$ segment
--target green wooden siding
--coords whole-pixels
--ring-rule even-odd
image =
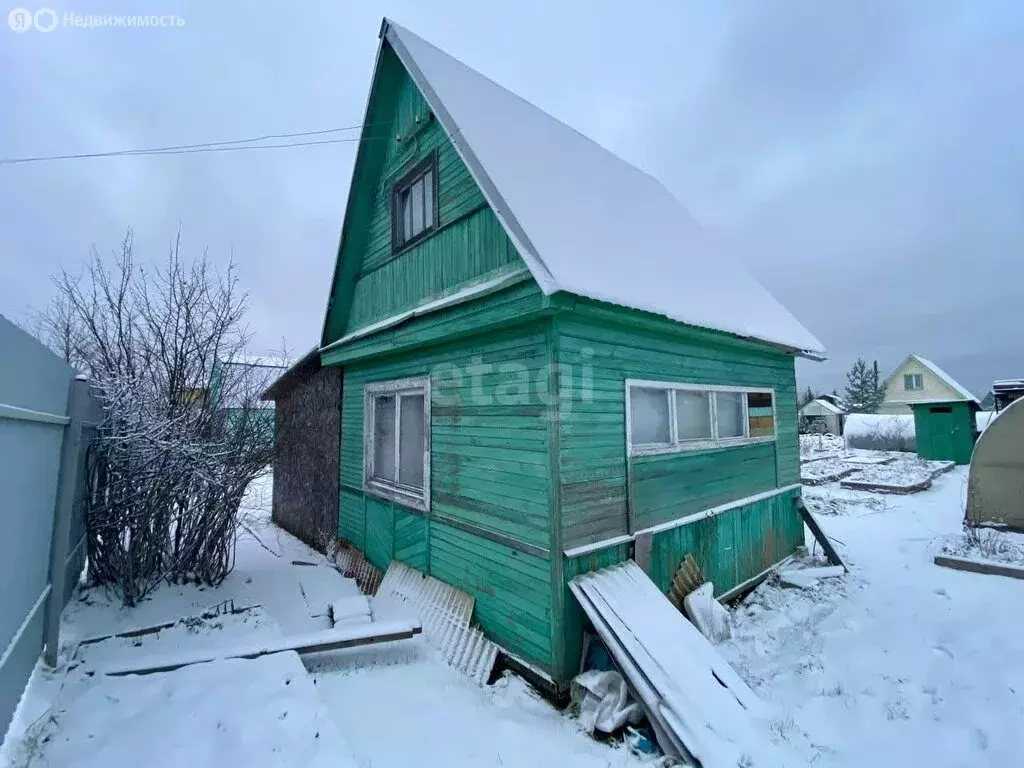
[[[451,341],[518,324],[541,314],[544,309],[543,297],[535,282],[525,276],[524,280],[518,284],[466,303],[454,305],[349,342],[324,352],[321,359],[324,364],[350,364],[356,361],[406,350],[414,350],[425,345]]]
[[[720,514],[661,532],[653,535],[649,574],[660,590],[667,594],[673,576],[687,553],[693,555],[706,578],[713,581],[716,595],[721,595],[752,579],[792,553],[803,541],[803,523],[792,502],[800,492],[796,489],[729,510]],[[575,675],[579,663],[583,632],[588,622],[567,586],[576,576],[622,562],[630,557],[630,544],[620,544],[573,558],[564,557],[565,610],[562,623],[564,648],[554,674],[555,680],[568,681]]]
[[[630,558],[630,545],[625,543],[572,558],[563,556],[563,617],[560,623],[563,643],[563,651],[557,662],[555,677],[559,681],[569,680],[575,675],[579,667],[583,633],[588,621],[568,586],[572,579],[580,575],[614,565]]]
[[[705,577],[714,583],[716,595],[720,595],[753,578],[790,554],[803,542],[803,523],[793,505],[793,500],[800,492],[794,489],[717,515],[655,534],[652,541],[650,575],[661,590],[667,593],[673,577],[686,553],[693,554]]]
[[[771,442],[705,451],[676,453],[635,457],[629,461],[629,501],[634,511],[634,527],[639,530],[777,487],[775,447]]]
[[[550,319],[526,321],[517,326],[348,364],[343,369],[341,468],[342,491],[339,502],[339,536],[357,543],[361,537],[367,558],[382,569],[394,558],[467,591],[476,598],[475,618],[490,636],[514,654],[544,670],[552,670],[554,584],[550,559],[552,519],[551,407],[547,402],[551,330]],[[364,387],[369,382],[428,375],[431,382],[431,508],[426,516],[362,492]],[[489,317],[503,317],[505,303],[482,299],[474,309],[459,307],[455,315],[486,329]],[[428,339],[439,318],[435,314],[411,321],[403,331]],[[530,294],[514,288],[508,292],[521,298]]]
[[[969,464],[977,437],[975,411],[969,403],[960,401],[952,401],[944,403],[912,404],[915,426],[917,452],[920,457],[932,460],[954,461],[958,464]]]
[[[438,122],[429,118],[429,108],[410,78],[403,76],[391,117],[391,135],[375,190],[365,192],[374,196],[360,268],[356,277],[346,329],[350,332],[420,305],[431,299],[456,290],[459,286],[501,271],[511,265],[523,265],[516,251]],[[437,152],[438,231],[420,243],[396,255],[392,250],[391,186],[411,167],[432,152]]]
[[[435,520],[430,521],[430,573],[443,581],[464,590],[475,597],[475,619],[490,637],[514,654],[548,671],[552,670],[552,587],[548,560],[468,533]]]
[[[555,326],[560,391],[559,435],[563,546],[572,547],[629,532],[629,510],[634,516],[633,531],[765,490],[798,482],[799,470],[795,373],[792,356],[771,348],[680,325],[637,312],[580,301],[573,312],[557,316]],[[773,388],[776,396],[776,439],[773,443],[627,459],[625,428],[625,382],[627,378]]]

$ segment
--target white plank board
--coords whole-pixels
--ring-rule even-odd
[[[639,691],[646,711],[672,731],[668,741],[678,741],[705,768],[732,768],[745,762],[761,768],[783,764],[760,721],[769,710],[693,625],[685,619],[635,563],[630,562],[575,578],[570,587],[634,689]],[[672,744],[663,743],[663,747],[672,752]]]

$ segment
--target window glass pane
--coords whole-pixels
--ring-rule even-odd
[[[904,375],[904,384],[905,390],[912,390],[914,387],[914,379],[913,375]]]
[[[401,236],[400,241],[404,242],[411,238],[412,234],[412,217],[411,190],[406,189],[401,194],[402,221]]]
[[[774,435],[774,415],[772,405],[772,393],[747,393],[749,437],[769,437]]]
[[[424,457],[425,451],[424,428],[424,395],[401,395],[400,403],[399,484],[422,489],[424,478]]]
[[[633,445],[666,444],[670,442],[669,405],[669,390],[638,388],[630,388],[630,401],[631,437]]]
[[[391,481],[395,481],[395,397],[391,395],[375,397],[374,402],[374,468],[373,477]]]
[[[710,396],[708,392],[677,390],[676,395],[676,405],[677,435],[679,440],[711,439]]]
[[[429,171],[423,176],[424,190],[424,215],[425,219],[424,224],[425,228],[431,228],[434,224],[434,197],[435,191],[433,177],[433,171]]]
[[[742,393],[722,392],[716,392],[718,438],[731,438],[744,436]]]
[[[424,187],[422,178],[413,183],[410,191],[412,212],[412,225],[410,231],[410,236],[415,236],[424,230],[423,207],[423,193]]]

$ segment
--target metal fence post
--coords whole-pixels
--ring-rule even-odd
[[[71,524],[76,498],[81,450],[83,422],[87,409],[89,386],[85,379],[75,378],[70,383],[67,414],[70,420],[65,430],[62,446],[58,489],[55,506],[50,558],[50,592],[46,614],[44,662],[51,667],[56,666],[59,647],[60,619],[64,604]]]

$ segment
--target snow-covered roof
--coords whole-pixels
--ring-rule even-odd
[[[1006,379],[1002,380],[997,380],[993,382],[993,392],[999,392],[1024,388],[1024,379]]]
[[[545,295],[561,291],[669,317],[676,321],[773,343],[821,357],[824,346],[727,252],[723,242],[710,236],[659,181],[621,159],[588,138],[395,23],[386,19],[381,31],[411,75]]]
[[[827,400],[821,398],[817,398],[802,406],[805,408],[812,403],[820,406],[834,414],[841,415],[845,412],[843,410]]]
[[[933,362],[913,353],[910,357],[916,360],[923,366],[930,370],[950,387],[967,400],[973,401],[980,404],[980,401],[968,390],[959,383]]]

